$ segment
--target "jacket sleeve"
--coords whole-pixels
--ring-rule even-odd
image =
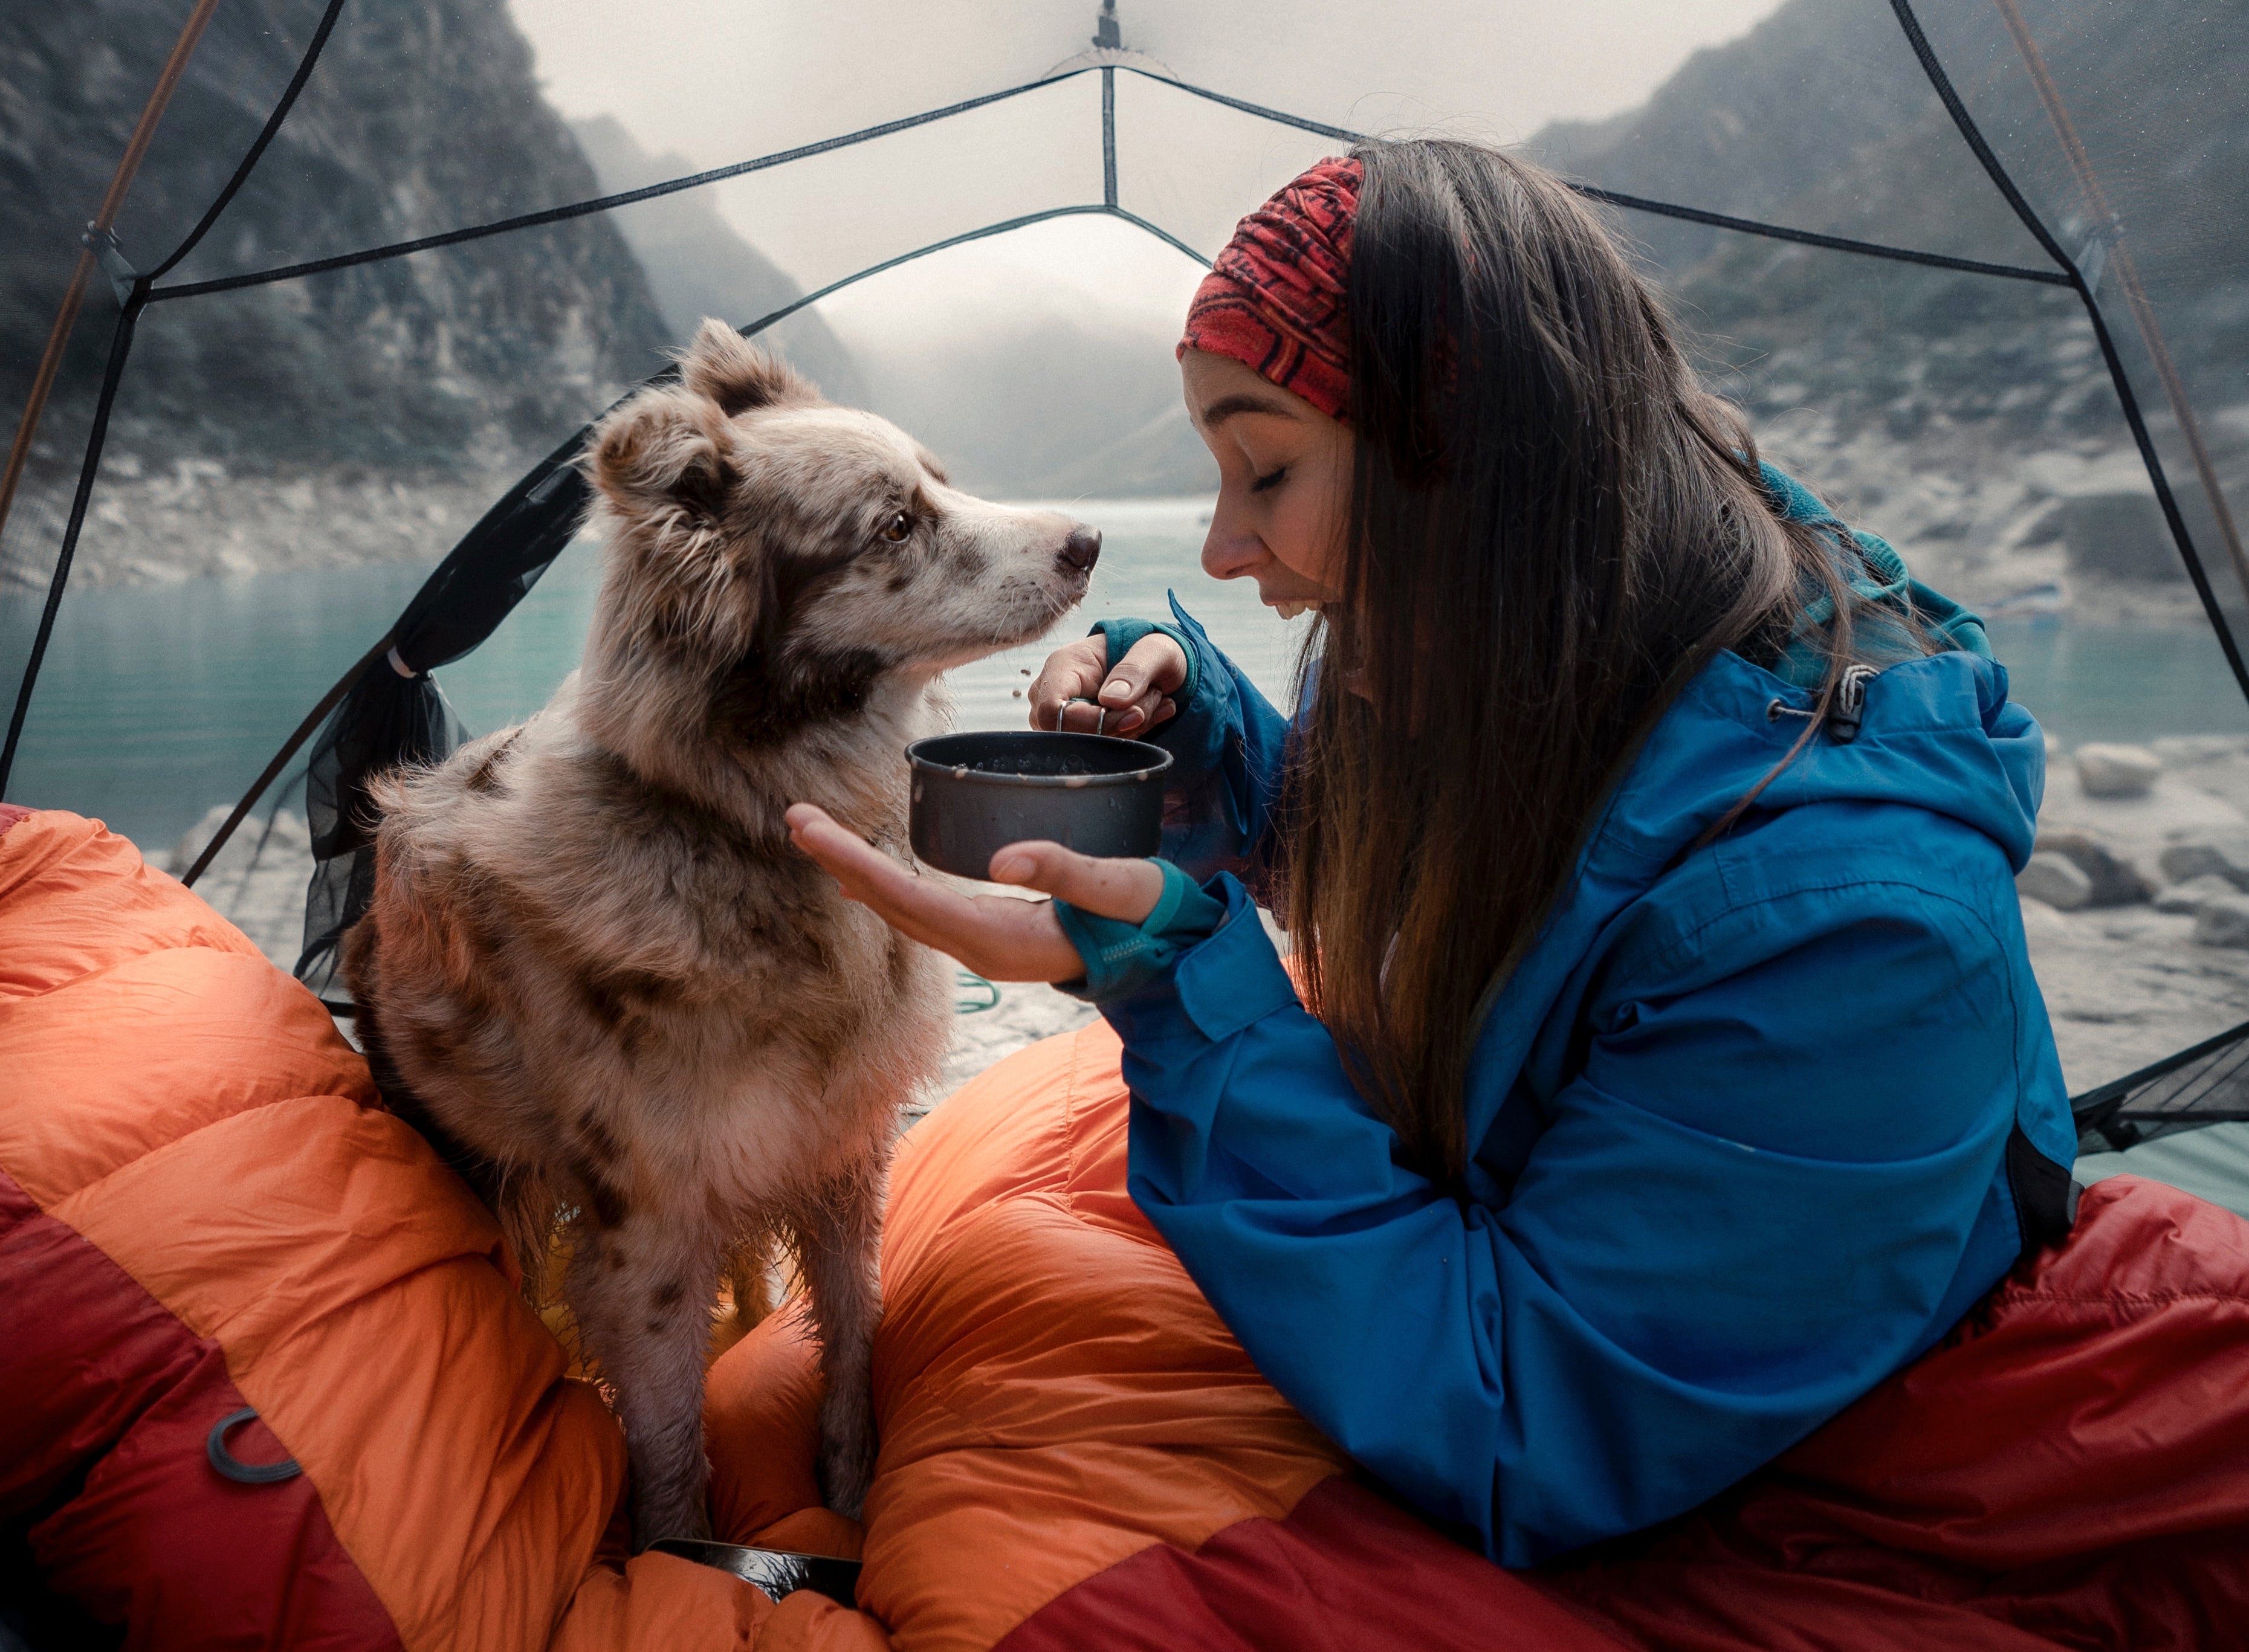
[[[1094,627],[1107,637],[1111,669],[1131,645],[1152,630],[1162,629],[1190,652],[1189,682],[1174,718],[1138,737],[1172,752],[1175,764],[1166,793],[1161,854],[1200,882],[1221,871],[1235,873],[1262,891],[1269,832],[1289,723],[1172,594],[1170,603],[1176,624],[1113,620]]]
[[[1432,1518],[1474,1531],[1501,1564],[1521,1566],[1680,1514],[1774,1457],[1938,1337],[2012,1262],[2012,1216],[1991,1210],[2017,1085],[2005,956],[1973,914],[1927,901],[1908,909],[1880,891],[1817,890],[1726,914],[1591,996],[1590,1044],[1574,1076],[1541,1102],[1518,1088],[1507,1107],[1533,1109],[1537,1136],[1511,1184],[1489,1204],[1448,1196],[1400,1162],[1397,1138],[1351,1088],[1327,1031],[1306,1012],[1238,887],[1227,887],[1228,921],[1159,981],[1104,1010],[1124,1040],[1133,1196],[1274,1385],[1353,1457]]]

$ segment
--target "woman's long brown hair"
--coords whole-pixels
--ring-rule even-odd
[[[1283,788],[1281,871],[1308,1004],[1335,1033],[1356,1080],[1424,1173],[1455,1187],[1466,1164],[1465,1086],[1479,1001],[1523,952],[1569,879],[1594,819],[1648,730],[1686,682],[1722,648],[1778,654],[1809,594],[1837,598],[1827,694],[1850,656],[1850,600],[1830,538],[1777,519],[1760,486],[1754,446],[1740,417],[1697,383],[1661,302],[1585,205],[1549,173],[1493,150],[1451,141],[1368,146],[1347,288],[1356,457],[1338,589],[1313,642],[1320,661]]]

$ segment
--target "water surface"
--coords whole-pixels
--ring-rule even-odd
[[[64,606],[9,795],[12,800],[65,807],[99,817],[155,850],[167,846],[215,803],[234,799],[334,680],[378,637],[427,574],[426,566],[395,565],[70,592]],[[1028,675],[1055,643],[1083,634],[1093,616],[1164,614],[1170,587],[1276,703],[1286,703],[1308,620],[1284,626],[1258,603],[1248,582],[1214,583],[1197,566],[1207,500],[1077,501],[1067,508],[1104,531],[1104,548],[1085,605],[1039,642],[962,669],[953,677],[963,728],[1021,727]],[[1993,643],[2010,670],[2014,695],[2066,742],[2249,730],[2249,714],[2208,631],[2140,629],[2067,620],[1995,624]],[[595,588],[595,546],[585,540],[570,549],[481,650],[438,674],[444,689],[472,732],[500,728],[536,710],[579,659]]]

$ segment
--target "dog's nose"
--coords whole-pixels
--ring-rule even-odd
[[[1072,570],[1082,572],[1090,572],[1097,563],[1102,542],[1100,531],[1082,526],[1073,527],[1059,553],[1060,560]]]

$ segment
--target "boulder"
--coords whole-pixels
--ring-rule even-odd
[[[2126,490],[2082,494],[2061,502],[2058,524],[2071,572],[2135,584],[2166,584],[2184,579],[2179,554],[2155,499],[2144,486]]]
[[[2163,771],[2163,761],[2153,751],[2138,745],[2090,744],[2080,748],[2074,757],[2080,786],[2087,796],[2096,798],[2136,798],[2146,795]]]
[[[2249,892],[2249,834],[2215,835],[2191,839],[2166,847],[2158,859],[2163,875],[2175,884],[2211,875],[2224,877],[2238,889]]]
[[[2090,881],[2091,889],[2087,906],[2107,907],[2131,904],[2148,900],[2155,892],[2153,886],[2133,864],[2119,856],[2108,842],[2090,833],[2077,829],[2059,828],[2039,831],[2035,846],[2038,852],[2059,853],[2070,860]]]
[[[2249,897],[2236,894],[2213,898],[2197,911],[2192,939],[2204,945],[2249,949]]]
[[[2153,903],[2157,910],[2165,913],[2195,915],[2213,900],[2233,898],[2242,893],[2225,877],[2214,874],[2204,874],[2170,887],[2156,896]]]
[[[2066,855],[2048,851],[2035,853],[2016,880],[2019,895],[2061,911],[2075,910],[2090,903],[2093,888],[2093,881]]]

